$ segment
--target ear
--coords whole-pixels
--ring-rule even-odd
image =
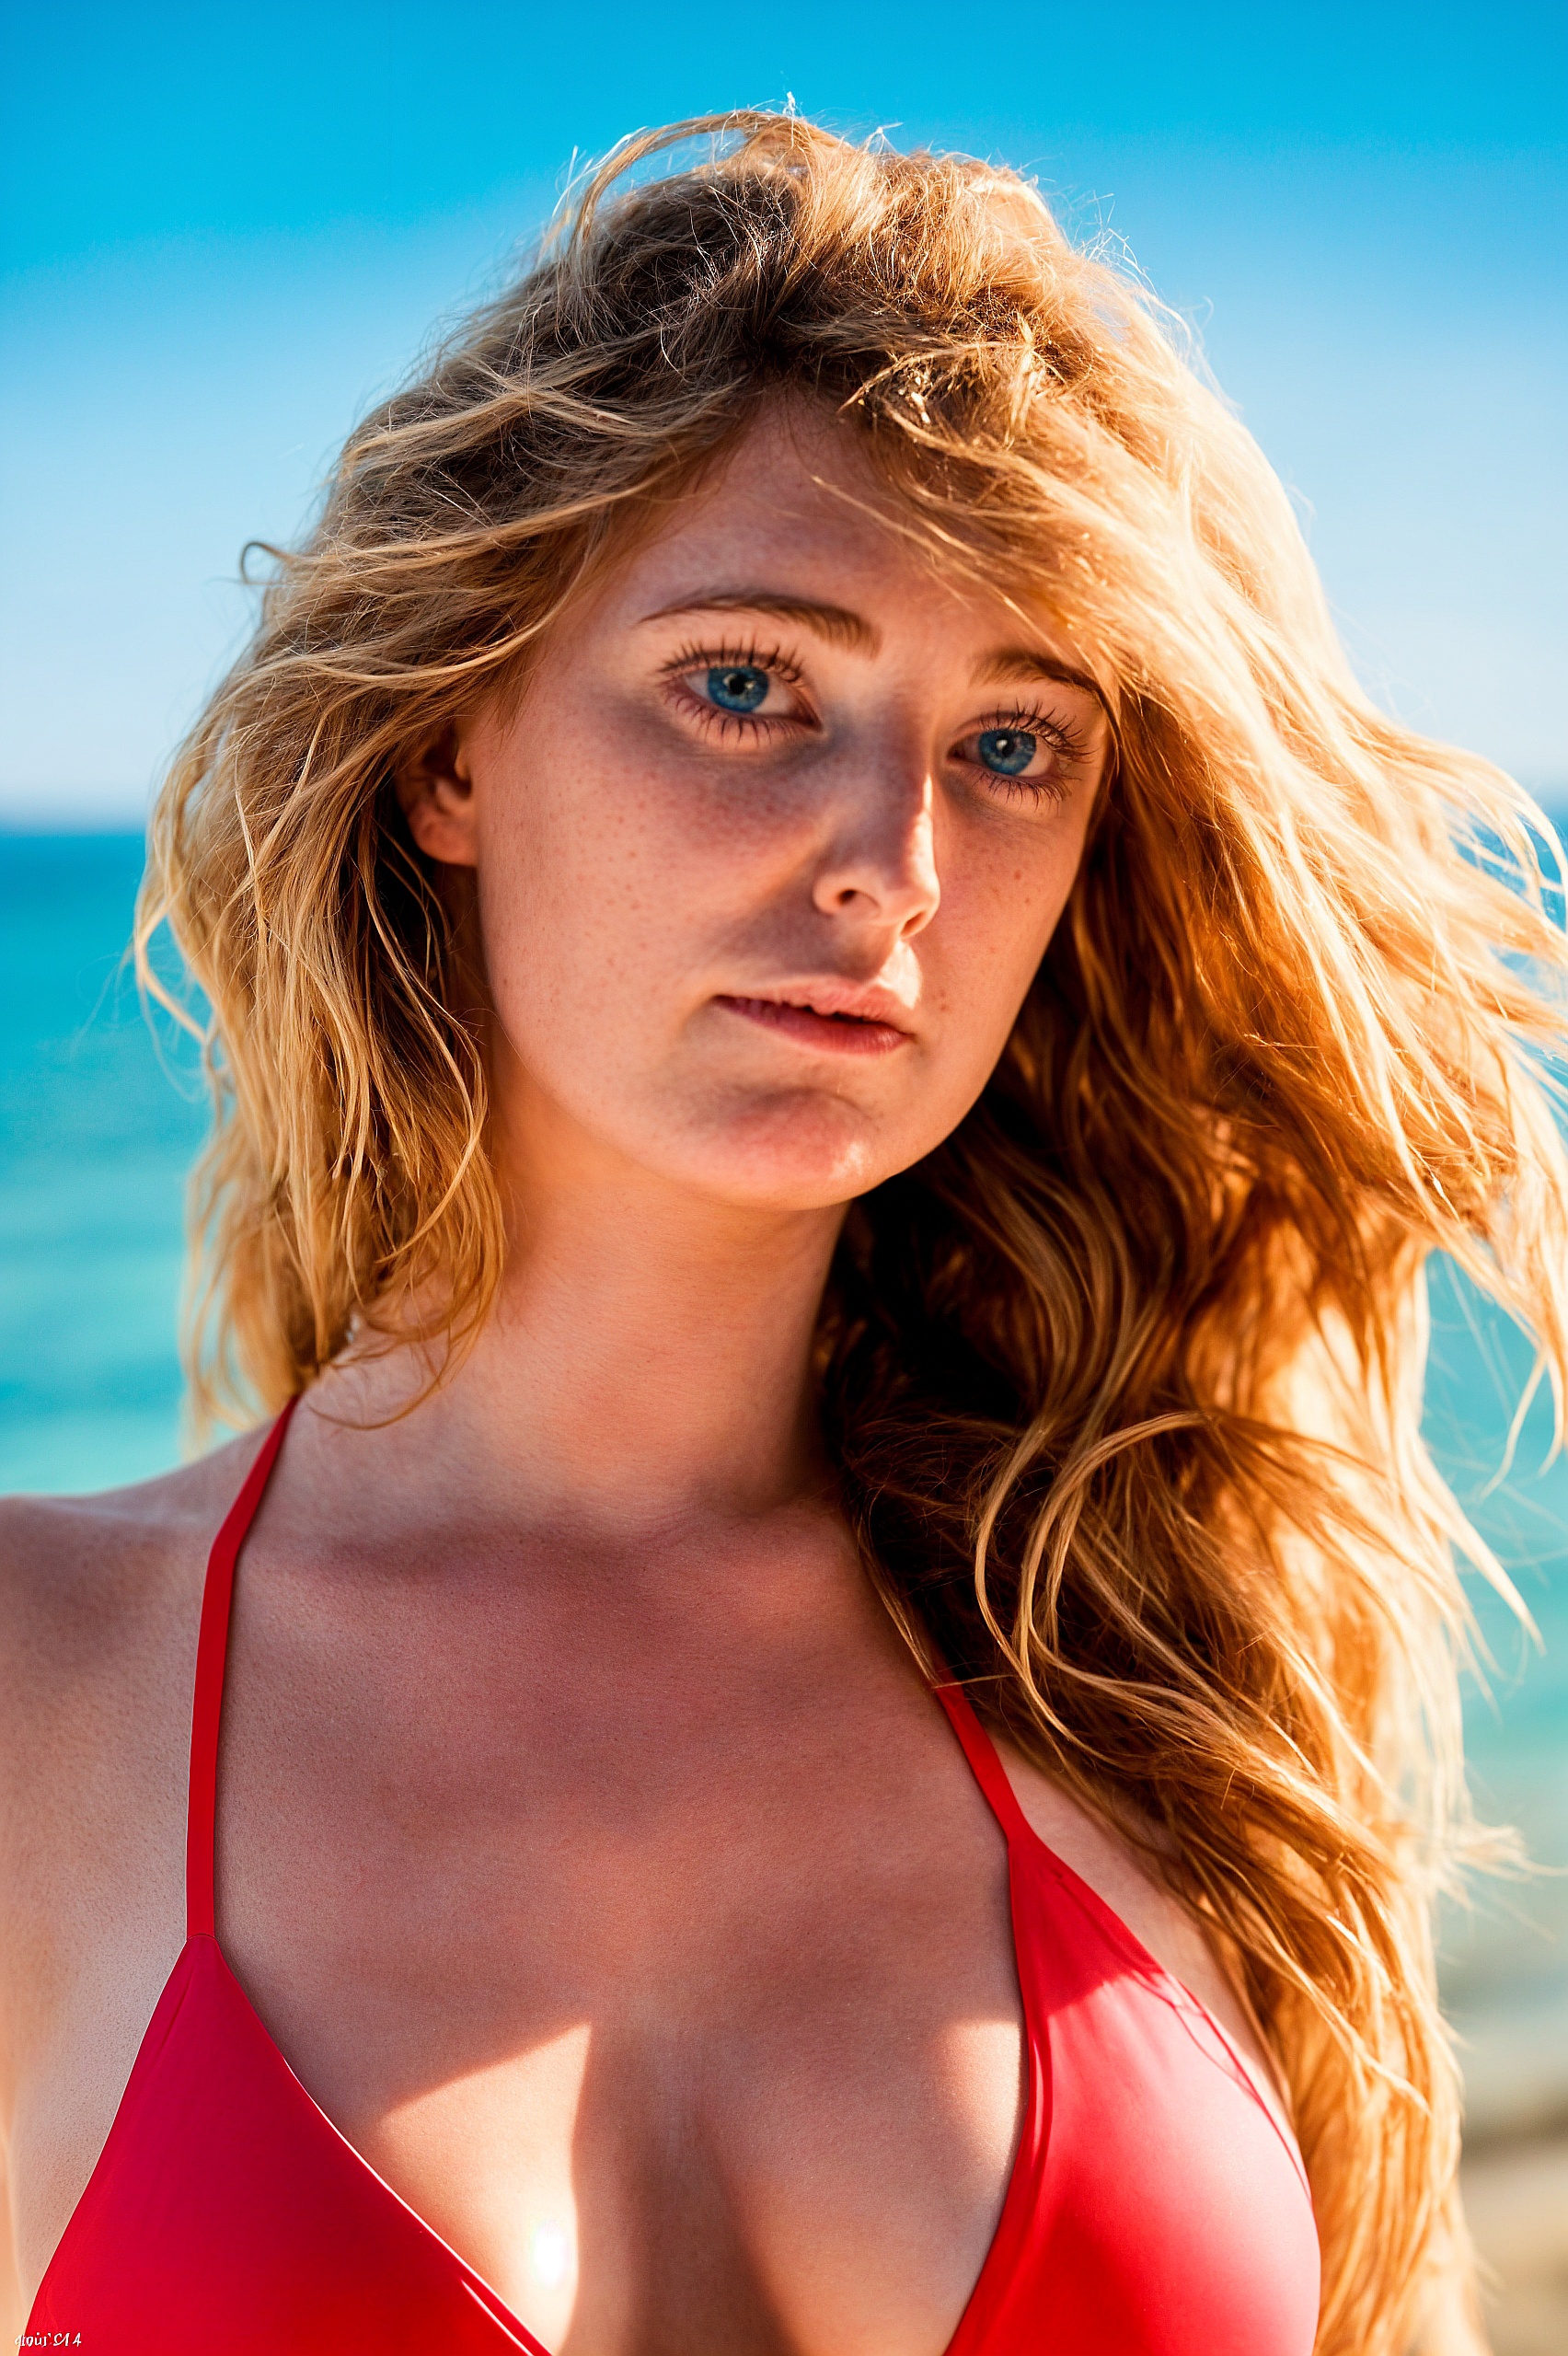
[[[478,861],[473,782],[466,752],[455,722],[421,745],[394,774],[394,788],[417,847],[429,858],[447,865],[475,867]]]

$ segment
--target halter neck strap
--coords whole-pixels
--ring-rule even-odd
[[[215,1929],[215,1824],[218,1753],[224,1684],[235,1573],[238,1553],[258,1509],[297,1400],[291,1400],[275,1420],[213,1543],[206,1570],[198,1641],[190,1765],[187,1842],[187,1936],[213,1935]]]
[[[1033,1842],[1037,1838],[1026,1819],[991,1738],[980,1722],[962,1687],[947,1680],[933,1684],[932,1691],[947,1715],[974,1774],[1010,1848],[1015,1842]]]

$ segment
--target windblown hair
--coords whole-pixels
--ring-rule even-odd
[[[431,869],[412,847],[388,780],[411,748],[525,676],[544,632],[780,393],[825,405],[864,441],[895,529],[933,562],[1056,619],[1103,686],[1116,749],[1073,895],[991,1084],[942,1148],[852,1207],[822,1314],[822,1413],[870,1571],[909,1641],[969,1680],[979,1707],[1147,1852],[1228,1951],[1290,2087],[1324,2247],[1322,2356],[1392,2356],[1469,2300],[1455,2186],[1458,2095],[1435,1993],[1431,1903],[1471,1837],[1459,1768],[1458,1676],[1467,1636],[1457,1552],[1499,1577],[1422,1444],[1425,1258],[1439,1249],[1533,1334],[1557,1389],[1568,1346],[1568,1173],[1551,1101],[1568,962],[1550,902],[1551,833],[1522,791],[1478,759],[1424,742],[1376,710],[1350,674],[1287,499],[1254,443],[1192,365],[1180,330],[1124,267],[1074,248],[1032,187],[991,165],[850,145],[795,118],[750,113],[682,125],[627,144],[566,210],[532,268],[349,440],[307,543],[277,558],[254,641],[181,750],[156,809],[138,942],[167,919],[207,1000],[216,1128],[196,1179],[191,1374],[200,1403],[275,1407],[339,1354],[405,1330],[410,1304],[439,1299],[439,1332],[458,1349],[487,1313],[504,1251],[479,1036]],[[698,162],[657,177],[649,160],[697,139]]]

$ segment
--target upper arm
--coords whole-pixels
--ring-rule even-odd
[[[66,1501],[14,1496],[0,1501],[0,2118],[8,2132],[20,2053],[49,2004],[56,1942],[51,1936],[51,1882],[68,1880],[71,1842],[68,1800],[73,1744],[82,1739],[70,1703],[84,1673],[82,1559],[92,1544],[78,1510]]]
[[[0,2135],[0,2344],[10,2348],[19,2340],[27,2322],[17,2258],[12,2205],[9,2195],[8,2135]]]
[[[249,1436],[198,1463],[123,1490],[86,1497],[0,1499],[0,2091],[8,2111],[17,2027],[49,2003],[51,1985],[106,1925],[141,1909],[152,1887],[179,1875],[196,1633],[206,1548],[257,1440]]]
[[[184,1742],[200,1575],[167,1494],[150,1488],[88,1499],[13,1498],[0,1502],[0,2132],[8,2199],[0,2218],[0,2315],[21,2295],[11,2277],[57,2231],[62,2180],[79,2189],[81,2150],[102,2142],[96,2121],[122,2080],[119,2011],[140,2001],[148,1953],[179,1945]]]
[[[176,1719],[188,1684],[187,1637],[193,1639],[191,1582],[163,1484],[101,1498],[0,1499],[0,2119],[8,2126],[25,2056],[47,2040],[56,2000],[100,1922],[114,1919],[116,1893],[144,1873],[148,1838],[162,1838],[162,1788],[178,1771]]]
[[[61,1630],[52,1630],[51,1542],[70,1517],[49,1500],[13,1497],[0,1500],[0,2075],[9,2094],[17,1992],[25,1981],[17,1950],[27,1940],[38,1851],[49,1830],[40,1818],[51,1783],[50,1761],[58,1741],[63,1686]]]

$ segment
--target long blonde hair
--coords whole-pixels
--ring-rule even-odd
[[[570,601],[780,391],[830,405],[862,440],[913,548],[1058,617],[1105,687],[1117,757],[1068,908],[985,1096],[939,1152],[853,1207],[822,1314],[822,1412],[871,1573],[917,1649],[940,1648],[995,1721],[1137,1842],[1227,1946],[1289,2084],[1324,2246],[1323,2356],[1394,2356],[1437,2299],[1464,2303],[1456,2076],[1435,2003],[1430,1905],[1467,1840],[1456,1682],[1466,1634],[1456,1549],[1493,1570],[1421,1442],[1424,1259],[1439,1248],[1534,1334],[1556,1386],[1568,1340],[1568,1173],[1549,1097],[1567,964],[1542,874],[1550,832],[1520,790],[1479,760],[1419,739],[1375,710],[1347,668],[1286,497],[1251,439],[1191,366],[1174,325],[1125,271],[1068,245],[1033,189],[990,165],[849,145],[795,118],[744,113],[630,142],[578,195],[530,270],[350,438],[306,544],[277,557],[254,640],[181,750],[156,810],[138,942],[167,919],[208,1001],[216,1126],[195,1181],[191,1382],[204,1406],[274,1406],[437,1288],[456,1345],[485,1316],[503,1253],[481,1057],[432,871],[409,843],[388,780],[411,745],[507,686]],[[649,159],[700,136],[699,161],[655,177]]]

